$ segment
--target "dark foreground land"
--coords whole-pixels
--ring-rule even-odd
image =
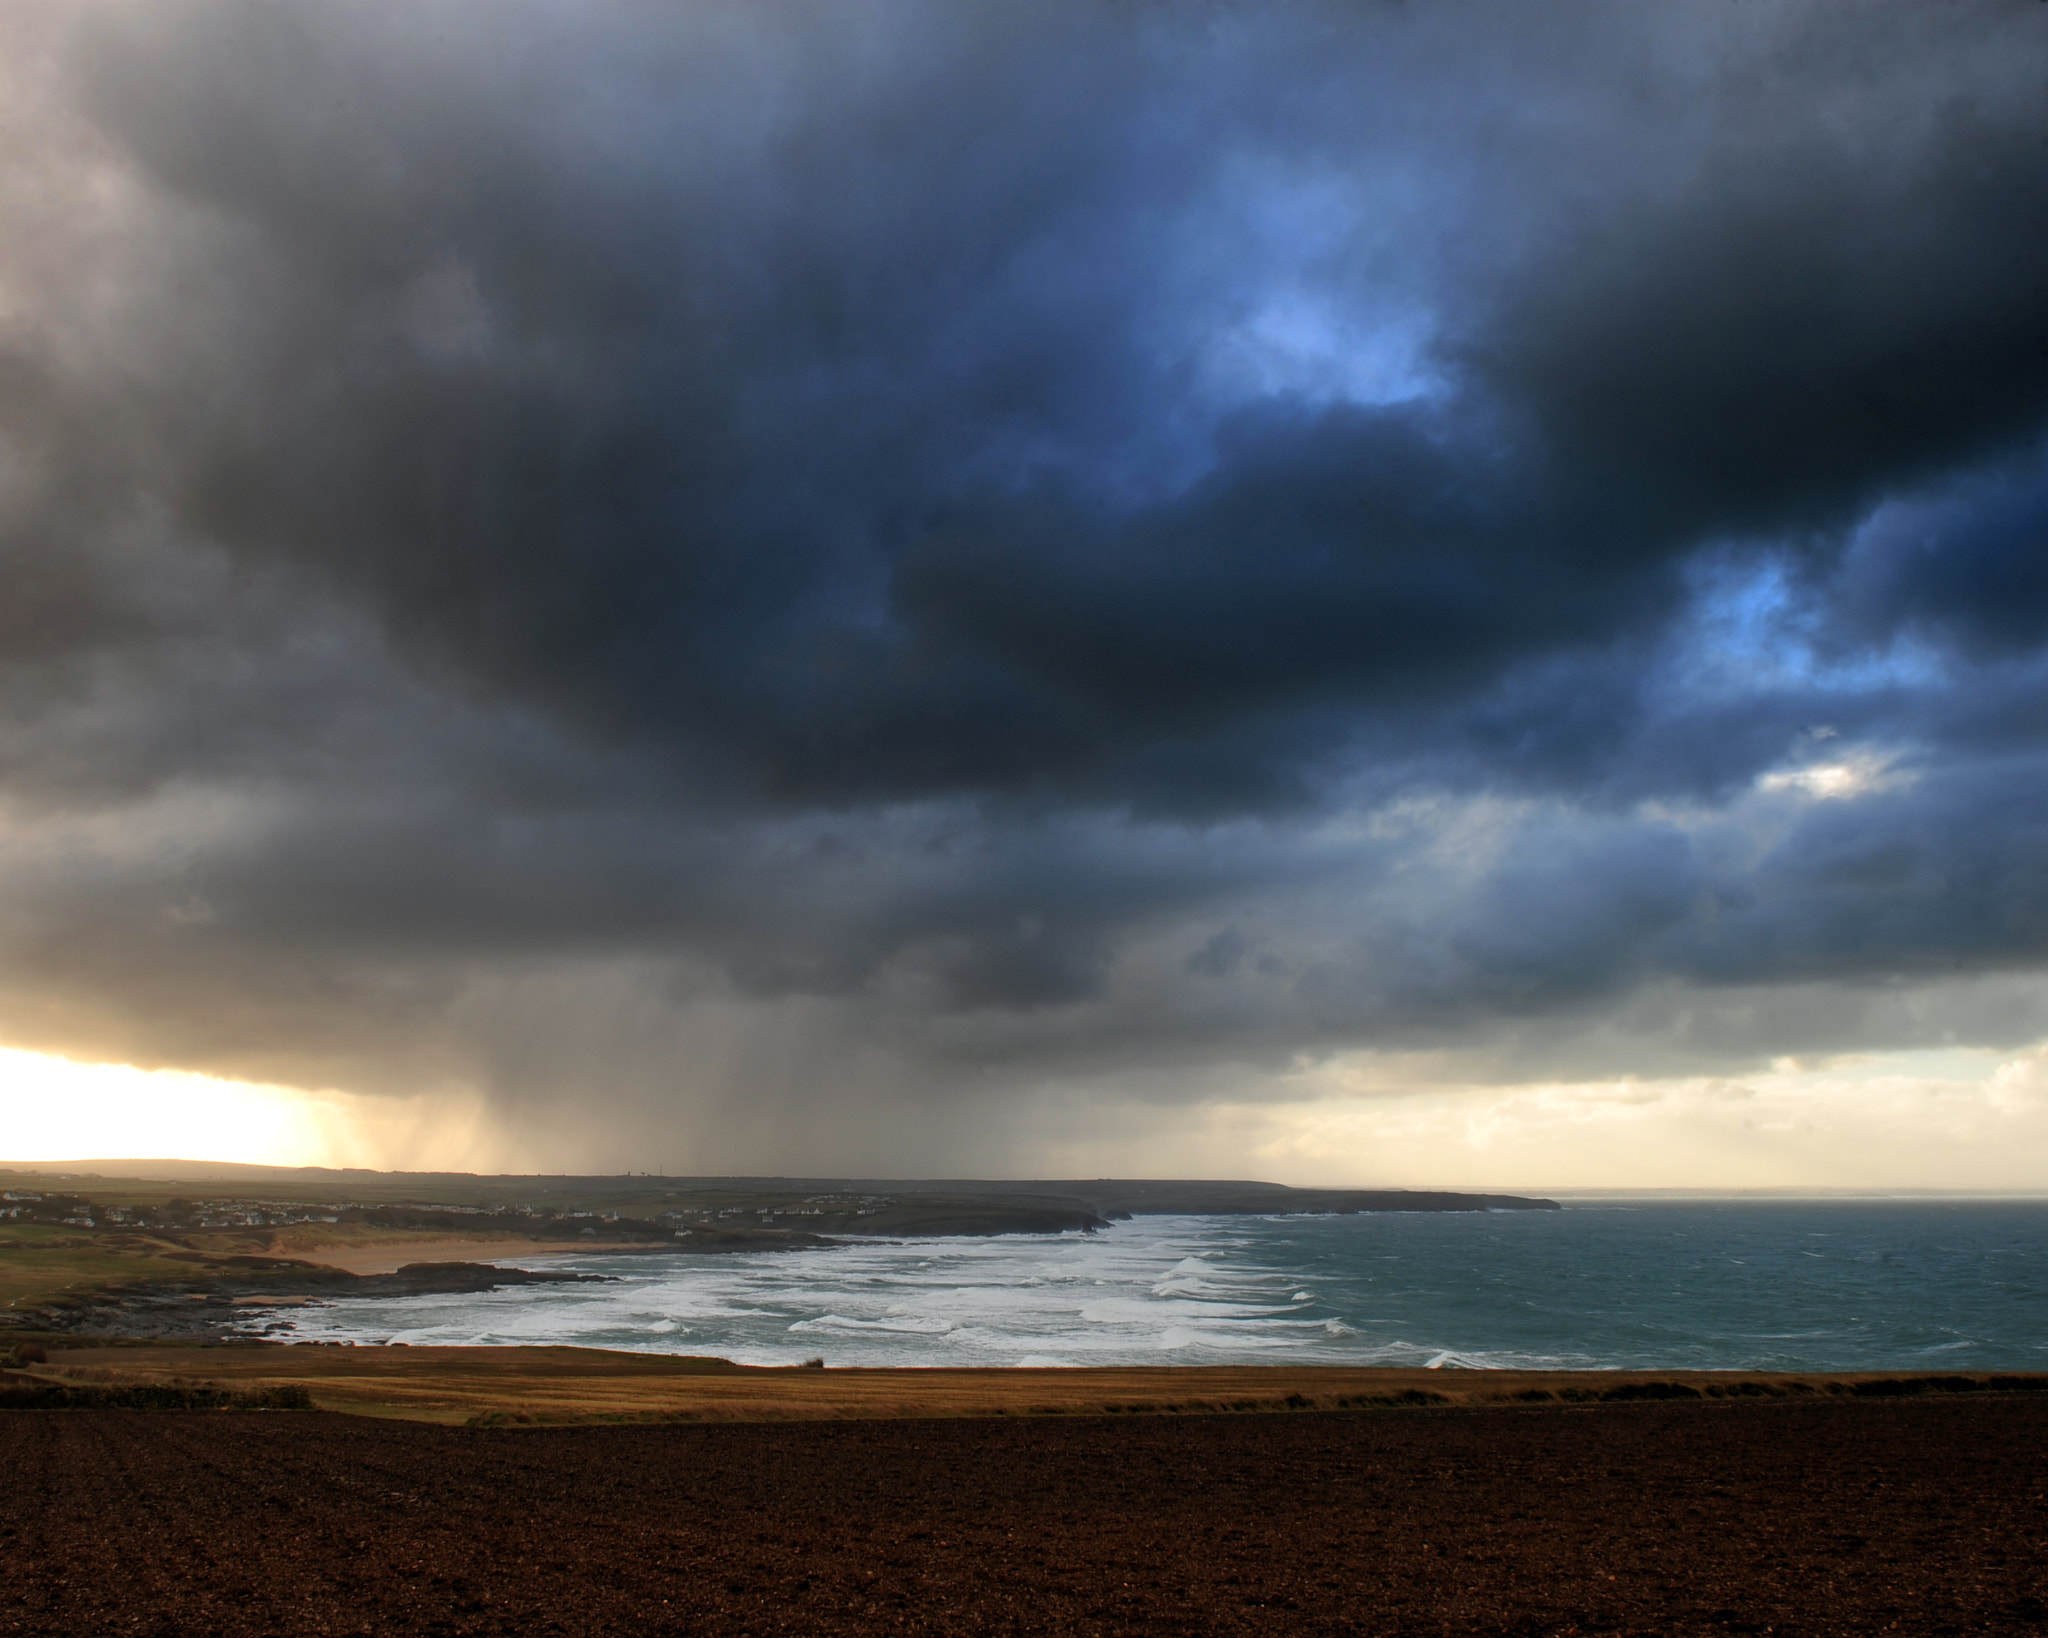
[[[1244,1417],[983,1419],[462,1429],[314,1413],[19,1412],[0,1417],[0,1634],[751,1634],[924,1633],[1165,1634],[1938,1633],[2048,1631],[2048,1395],[1990,1395],[1456,1408]]]

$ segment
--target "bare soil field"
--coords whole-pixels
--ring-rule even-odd
[[[1,1416],[0,1633],[55,1634],[1089,1634],[2040,1633],[2048,1616],[2048,1395],[1977,1395],[1467,1407],[1255,1416],[980,1418],[472,1429],[313,1413],[22,1412]]]

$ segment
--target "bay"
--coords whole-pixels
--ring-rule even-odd
[[[1269,1362],[1492,1368],[1847,1370],[2048,1370],[2048,1201],[1599,1201],[1547,1213],[1395,1214],[1330,1217],[1143,1217],[1088,1235],[862,1241],[785,1253],[584,1255],[546,1265],[615,1277],[608,1284],[520,1288],[469,1296],[342,1301],[292,1314],[304,1340],[457,1344],[553,1344],[714,1355],[754,1364],[791,1364],[817,1356],[836,1366],[1195,1364]]]

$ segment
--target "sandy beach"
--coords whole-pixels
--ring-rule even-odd
[[[2039,1395],[1468,1408],[1251,1417],[976,1419],[478,1430],[317,1414],[23,1412],[0,1417],[0,1468],[10,1474],[0,1631],[16,1633],[655,1634],[1627,1634],[2040,1632],[2048,1573],[2040,1497],[2048,1481],[2048,1404]]]

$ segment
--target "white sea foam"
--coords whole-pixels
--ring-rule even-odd
[[[1939,1355],[1945,1365],[2037,1369],[2048,1359],[2035,1291],[2048,1288],[2048,1212],[2039,1207],[1979,1208],[1925,1232],[1929,1208],[1807,1205],[1421,1217],[1283,1219],[1143,1218],[1094,1235],[851,1243],[784,1253],[575,1257],[554,1266],[611,1276],[608,1284],[530,1286],[459,1296],[342,1301],[285,1315],[304,1339],[484,1344],[570,1343],[621,1349],[718,1354],[748,1363],[789,1364],[822,1352],[831,1364],[1089,1364],[1274,1360],[1469,1369],[1626,1367],[1894,1368]],[[1831,1231],[1828,1262],[1803,1254],[1819,1213]]]
[[[823,1339],[847,1362],[908,1363],[931,1360],[934,1350],[983,1362],[1144,1359],[1179,1350],[1224,1357],[1300,1350],[1340,1339],[1323,1317],[1305,1318],[1288,1273],[1248,1255],[1242,1230],[1227,1221],[1157,1218],[1117,1234],[855,1243],[788,1253],[622,1258],[592,1254],[563,1266],[612,1276],[617,1284],[520,1288],[474,1295],[352,1302],[302,1312],[297,1329],[305,1337],[362,1337],[372,1326],[411,1342],[575,1342],[619,1348],[712,1350],[751,1363],[783,1363]]]

